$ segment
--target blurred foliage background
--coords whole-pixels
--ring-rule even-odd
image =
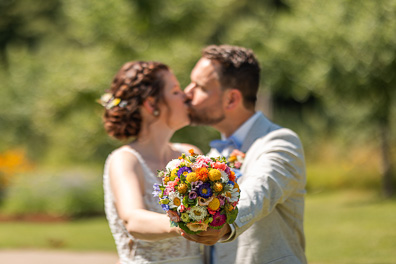
[[[297,132],[302,139],[307,157],[308,179],[308,191],[312,192],[348,188],[372,188],[389,198],[395,192],[395,177],[394,173],[396,132],[396,76],[396,1],[383,0],[373,1],[336,0],[330,1],[248,0],[168,0],[109,0],[105,1],[47,0],[0,0],[0,192],[3,212],[12,214],[39,213],[73,216],[101,213],[103,203],[101,189],[102,168],[107,155],[120,144],[106,135],[101,122],[102,108],[96,101],[109,86],[114,74],[124,62],[132,60],[156,60],[166,63],[172,68],[184,88],[189,82],[189,74],[199,57],[202,48],[210,44],[231,44],[252,48],[261,63],[262,76],[258,108],[276,122]],[[207,151],[209,141],[219,136],[217,132],[207,127],[186,127],[177,132],[172,140],[194,144]]]

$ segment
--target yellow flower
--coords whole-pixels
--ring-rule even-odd
[[[178,189],[179,193],[183,194],[187,192],[188,187],[187,184],[183,183],[181,183],[180,185],[179,183]]]
[[[235,156],[230,156],[228,160],[230,162],[235,162],[237,159],[237,157]]]
[[[213,187],[215,192],[221,192],[223,190],[223,186],[221,182],[218,182],[214,183]]]
[[[173,180],[179,176],[177,176],[178,168],[176,168],[172,170],[171,173],[171,180]]]
[[[210,209],[214,211],[218,210],[218,209],[220,206],[220,202],[218,198],[214,198],[209,204],[208,206],[209,208]]]
[[[212,181],[217,181],[221,179],[221,172],[217,169],[213,169],[209,171],[209,179]]]
[[[186,223],[190,221],[189,214],[185,212],[186,213],[182,213],[181,216],[182,221]]]
[[[226,204],[225,206],[226,210],[230,212],[231,211],[235,208],[230,204]]]
[[[164,182],[165,184],[170,181],[170,179],[167,175],[164,179]]]
[[[192,183],[193,182],[197,181],[197,177],[195,172],[192,172],[188,174],[186,178],[188,182]]]

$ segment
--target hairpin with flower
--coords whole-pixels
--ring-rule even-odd
[[[120,98],[116,98],[110,93],[106,93],[102,95],[98,101],[99,103],[107,109],[110,109],[116,106],[122,107],[122,108],[126,106],[129,103],[125,100],[121,100]]]

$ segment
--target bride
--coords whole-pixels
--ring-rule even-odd
[[[196,153],[201,153],[196,147],[185,144],[170,143],[170,139],[175,131],[189,124],[185,95],[180,88],[178,81],[169,68],[162,63],[137,61],[124,64],[114,78],[110,90],[101,97],[101,102],[105,109],[103,119],[106,132],[111,136],[125,142],[131,142],[113,151],[108,157],[105,164],[104,175],[105,210],[107,219],[114,238],[121,263],[186,263],[190,264],[203,263],[199,244],[187,240],[180,236],[179,228],[170,226],[169,219],[160,206],[157,199],[152,195],[154,183],[160,183],[160,178],[156,178],[156,171],[165,168],[166,164],[172,159],[178,158],[182,152],[187,153],[192,147]]]

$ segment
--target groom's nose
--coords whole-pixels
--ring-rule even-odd
[[[184,93],[185,93],[187,98],[190,99],[194,98],[193,97],[194,84],[192,83],[191,83],[184,89]]]

